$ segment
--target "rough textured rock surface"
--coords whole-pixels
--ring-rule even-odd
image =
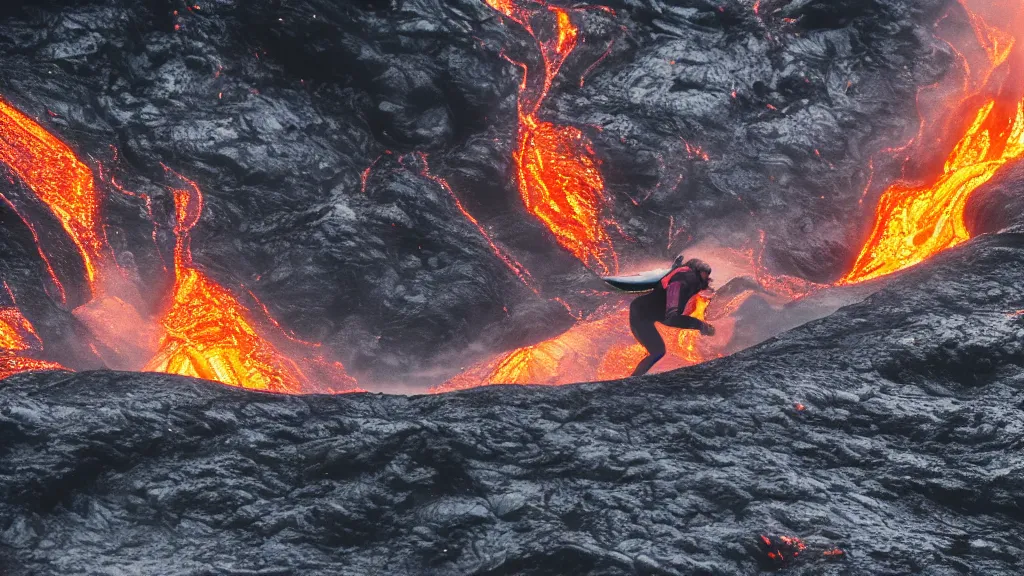
[[[443,396],[397,397],[368,395],[288,397],[251,393],[184,378],[107,372],[19,375],[0,383],[0,569],[11,576],[97,574],[722,574],[750,574],[787,565],[786,574],[1020,574],[1024,547],[1024,469],[1018,454],[1024,442],[1024,235],[1011,233],[981,237],[907,273],[867,300],[726,359],[642,380],[554,388],[494,387]],[[767,558],[760,535],[801,537],[807,548],[781,565]]]
[[[104,187],[107,234],[124,265],[137,270],[156,309],[170,279],[160,263],[172,247],[173,206],[161,162],[199,182],[208,203],[192,242],[196,262],[231,290],[251,289],[286,327],[337,352],[361,381],[405,379],[438,365],[449,376],[467,361],[467,344],[486,350],[517,346],[561,332],[575,321],[553,298],[568,299],[577,310],[591,311],[606,297],[584,289],[602,287],[521,205],[512,162],[520,70],[501,57],[504,52],[538,66],[538,48],[524,31],[479,0],[420,0],[348,2],[321,0],[224,0],[190,3],[174,0],[6,1],[0,9],[0,94],[64,138],[97,173],[101,164],[127,188],[153,196],[158,245],[141,201]],[[582,37],[541,109],[540,118],[578,127],[592,140],[607,184],[608,212],[622,227],[613,240],[624,262],[663,257],[705,240],[735,247],[766,229],[769,265],[819,282],[838,276],[850,262],[871,219],[857,203],[868,180],[867,165],[876,151],[905,141],[916,132],[915,88],[939,80],[955,61],[950,47],[932,36],[932,25],[949,7],[944,0],[913,0],[762,2],[756,14],[751,1],[611,2],[615,15],[597,9],[573,13]],[[46,300],[29,232],[1,205],[5,229],[5,279],[24,297],[22,307],[49,347],[66,351],[65,361],[88,367],[88,350],[74,352],[75,323]],[[539,279],[539,296],[521,286],[439,184],[427,176],[422,154],[493,237]],[[32,196],[0,179],[0,186],[26,210]],[[885,183],[897,167],[877,157],[875,183]],[[58,264],[73,271],[78,266],[71,248]],[[963,14],[953,9],[948,17],[970,30]],[[686,150],[699,146],[709,159]]]

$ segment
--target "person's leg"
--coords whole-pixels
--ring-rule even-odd
[[[655,321],[647,318],[646,315],[641,314],[631,305],[630,314],[630,325],[631,331],[635,338],[647,350],[648,355],[639,362],[631,376],[638,376],[647,373],[666,353],[665,343],[655,326]]]

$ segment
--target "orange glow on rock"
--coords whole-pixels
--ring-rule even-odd
[[[93,175],[90,169],[78,159],[69,147],[30,118],[0,98],[0,161],[7,165],[53,212],[81,253],[90,287],[94,290],[97,277],[97,269],[107,252],[99,221],[99,200],[94,187]]]
[[[977,39],[988,60],[977,80],[980,87],[976,93],[966,93],[951,109],[943,111],[950,117],[968,119],[944,141],[957,142],[950,150],[941,172],[923,184],[895,183],[882,193],[876,208],[875,224],[852,269],[838,284],[849,284],[877,278],[917,264],[941,251],[959,244],[970,238],[963,216],[966,203],[973,191],[990,180],[1003,165],[1024,159],[1024,86],[1018,69],[1021,63],[1021,44],[1009,33],[990,26],[963,2]],[[1022,20],[1018,14],[1009,16],[1008,21]],[[966,73],[971,74],[972,67],[965,64]],[[969,91],[970,82],[965,82],[965,92]]]

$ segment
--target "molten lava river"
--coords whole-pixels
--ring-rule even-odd
[[[361,390],[342,364],[320,345],[296,339],[273,319],[259,300],[242,286],[222,286],[192,261],[191,233],[203,215],[203,195],[198,184],[165,166],[164,185],[175,207],[173,266],[167,266],[169,290],[157,308],[146,304],[117,261],[105,235],[102,212],[104,193],[124,194],[143,202],[152,219],[151,198],[128,190],[98,167],[99,178],[64,142],[7,101],[0,99],[0,161],[31,195],[0,199],[20,216],[35,240],[52,299],[72,312],[94,337],[88,346],[98,363],[112,368],[186,375],[251,389],[285,393],[341,393]],[[975,10],[971,1],[960,0],[974,36],[947,41],[958,53],[963,87],[947,97],[941,109],[922,120],[917,137],[893,153],[944,153],[934,172],[890,184],[879,197],[854,265],[835,285],[857,284],[893,274],[970,238],[962,216],[969,196],[1005,165],[1024,158],[1024,46],[1018,41],[1024,24]],[[535,1],[485,0],[506,25],[521,28],[535,43],[539,65],[531,66],[502,55],[522,73],[518,94],[518,129],[512,157],[519,194],[526,211],[549,231],[552,241],[598,275],[619,273],[619,258],[612,241],[619,228],[612,216],[598,157],[582,130],[543,119],[543,105],[567,59],[582,40],[577,17],[584,10],[614,11],[600,6],[558,7]],[[577,321],[570,329],[549,339],[487,358],[432,389],[438,393],[500,383],[556,385],[627,377],[645,352],[628,331],[628,298],[617,298]],[[693,331],[662,330],[669,352],[656,369],[668,370],[704,362],[724,355],[739,320],[735,313],[753,295],[780,304],[828,287],[769,273],[762,261],[764,234],[760,245],[722,251],[719,260],[746,270],[741,288],[698,294],[688,305],[688,314],[714,322],[718,329],[714,337],[702,337]],[[5,282],[0,298],[0,379],[29,370],[69,370],[49,357],[41,337],[16,303],[16,291]],[[446,181],[430,173],[426,155],[417,153],[414,159],[424,176],[444,188],[464,215],[486,239],[497,256],[538,295],[529,271],[497,245],[462,205]],[[57,221],[81,260],[81,269],[70,269],[39,229]],[[39,206],[46,206],[53,218],[38,218]]]

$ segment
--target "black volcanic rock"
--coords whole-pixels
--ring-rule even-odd
[[[1024,162],[1015,162],[1007,165],[998,171],[989,182],[979,187],[967,200],[964,216],[965,224],[972,235],[998,232],[1013,227],[1024,226]]]
[[[786,567],[785,574],[1019,574],[1024,553],[1024,479],[1018,454],[1024,438],[1024,234],[983,235],[912,270],[866,300],[726,359],[650,378],[556,388],[500,386],[440,396],[398,397],[368,395],[287,397],[255,393],[177,377],[105,372],[18,375],[0,383],[0,569],[8,575],[183,574],[749,574]]]
[[[322,341],[365,383],[406,379],[438,364],[441,380],[480,352],[530,343],[565,330],[574,320],[553,298],[589,312],[605,300],[581,288],[597,282],[521,205],[513,165],[519,71],[502,54],[539,66],[538,47],[525,31],[478,0],[330,1],[326,0],[92,1],[6,2],[0,10],[0,93],[71,145],[90,166],[153,198],[157,243],[142,202],[103,185],[106,231],[119,259],[147,280],[141,291],[157,309],[170,280],[162,265],[173,244],[173,204],[161,162],[197,182],[206,196],[206,209],[193,235],[195,261],[229,290],[252,289],[282,324],[304,339]],[[747,1],[611,2],[615,15],[596,9],[573,12],[581,37],[539,113],[541,119],[579,127],[595,142],[613,215],[624,232],[613,239],[624,263],[663,257],[707,240],[734,247],[766,230],[769,265],[817,281],[833,278],[848,266],[871,219],[858,206],[872,154],[915,133],[915,87],[939,80],[954,61],[947,45],[932,38],[932,25],[949,3],[937,0],[884,0],[849,2],[762,2],[758,14]],[[23,305],[57,359],[89,367],[68,340],[67,313],[32,298]],[[522,286],[435,178],[442,177],[495,241],[531,270],[540,295]],[[8,277],[16,291],[42,293],[44,281]],[[876,184],[896,174],[883,157],[875,159]],[[30,250],[13,266],[23,270],[41,266]],[[969,29],[965,16],[954,8],[946,19]],[[12,242],[32,243],[23,227]],[[74,273],[75,255],[62,255]],[[709,159],[686,150],[698,146]]]

